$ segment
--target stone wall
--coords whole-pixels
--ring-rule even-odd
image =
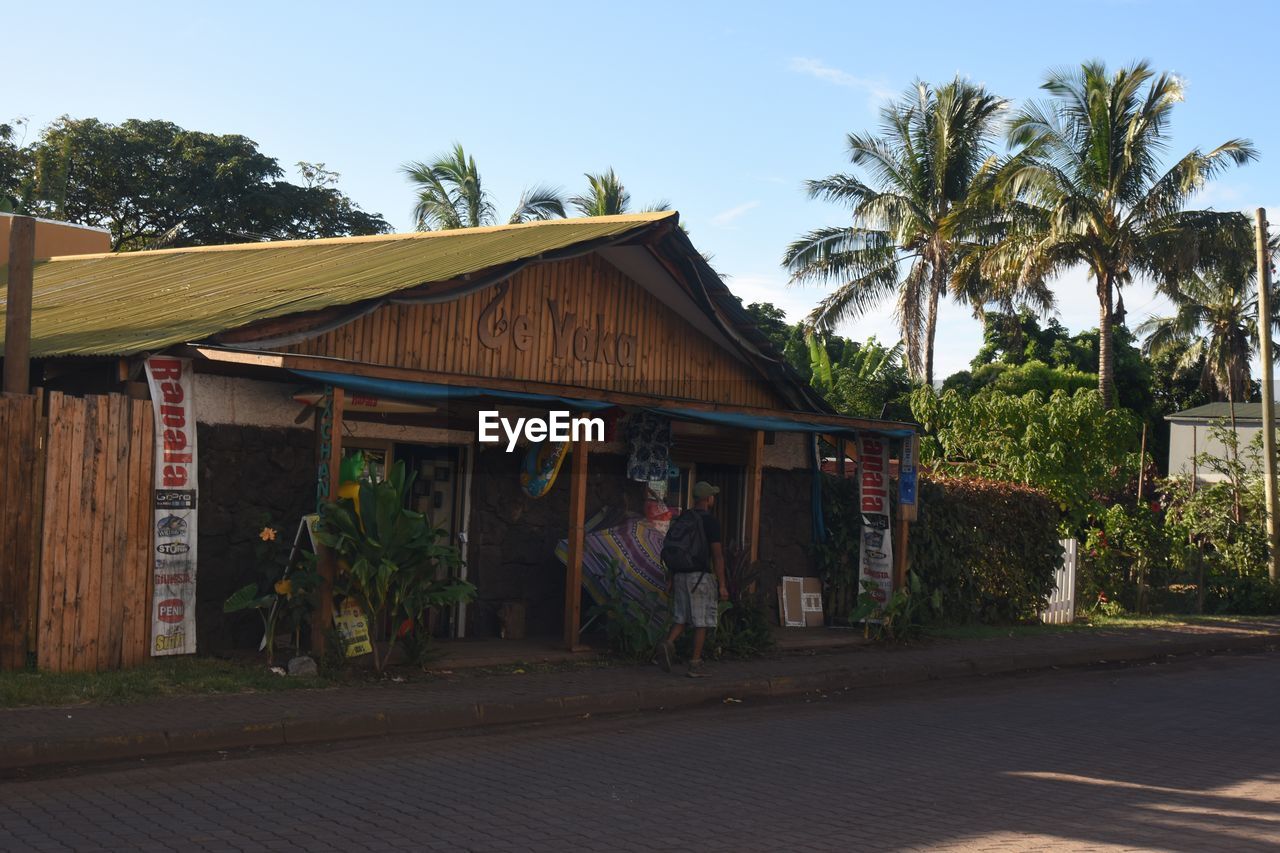
[[[215,653],[232,648],[253,648],[263,634],[260,620],[253,613],[223,614],[222,604],[233,591],[263,577],[254,552],[263,525],[271,522],[290,543],[302,516],[315,510],[315,437],[310,429],[286,429],[202,424],[198,425],[199,483],[198,511],[197,640],[200,653]]]
[[[767,591],[774,589],[782,576],[813,576],[818,574],[811,555],[812,547],[811,473],[807,470],[787,470],[764,468],[762,480],[761,515],[759,546],[762,588]]]
[[[551,492],[536,500],[525,495],[518,480],[524,452],[507,453],[500,448],[482,446],[477,455],[473,482],[469,554],[470,578],[478,588],[479,602],[469,609],[469,636],[494,636],[498,632],[497,609],[504,601],[524,601],[526,608],[526,632],[531,636],[558,636],[563,629],[565,567],[553,553],[558,541],[568,534],[571,459],[566,459]],[[592,453],[589,460],[586,514],[588,519],[603,507],[642,509],[642,487],[625,479],[625,456]]]

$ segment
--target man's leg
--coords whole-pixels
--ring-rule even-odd
[[[707,628],[698,627],[694,629],[693,638],[693,646],[692,661],[701,663],[702,658],[702,654],[707,632]]]
[[[674,657],[674,642],[683,632],[685,625],[679,622],[673,625],[666,640],[659,644],[657,651],[656,661],[666,673],[671,671],[672,660]]]

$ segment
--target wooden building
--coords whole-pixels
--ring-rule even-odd
[[[738,541],[765,569],[765,584],[780,575],[810,574],[816,437],[872,432],[898,440],[913,433],[911,425],[838,416],[785,363],[678,226],[677,213],[653,213],[451,231],[52,258],[35,264],[31,335],[31,383],[43,389],[47,406],[84,395],[120,394],[145,399],[142,360],[160,353],[193,359],[200,466],[198,622],[202,648],[242,643],[219,611],[223,598],[252,575],[252,541],[266,520],[288,529],[315,506],[317,479],[333,482],[343,449],[362,448],[376,467],[401,459],[419,474],[417,506],[459,537],[480,600],[454,617],[454,635],[493,635],[503,603],[521,602],[532,634],[557,634],[572,646],[578,636],[584,519],[603,506],[636,507],[637,493],[626,478],[626,440],[576,443],[558,483],[542,499],[525,496],[517,482],[523,453],[477,442],[477,412],[495,408],[512,417],[562,409],[670,417],[677,491],[702,478],[724,488],[719,508],[728,538]],[[317,459],[317,423],[332,427],[332,440]],[[568,536],[568,570],[554,556],[555,543]],[[36,619],[52,619],[47,601]]]

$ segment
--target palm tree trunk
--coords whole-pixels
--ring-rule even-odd
[[[935,340],[939,299],[941,293],[945,288],[945,269],[942,264],[934,263],[926,320],[926,328],[924,377],[926,386],[933,389]]]
[[[1099,325],[1099,347],[1098,388],[1105,410],[1111,410],[1115,405],[1114,358],[1112,334],[1113,316],[1113,297],[1111,276],[1101,272],[1098,276],[1098,294],[1100,306]]]

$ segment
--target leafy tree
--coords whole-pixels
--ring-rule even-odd
[[[881,417],[890,403],[906,395],[911,390],[911,383],[902,364],[902,343],[887,348],[872,337],[860,345],[846,340],[837,344],[838,356],[833,361],[829,345],[816,334],[810,334],[807,339],[810,357],[810,382],[836,410],[849,415],[868,417]]]
[[[203,245],[260,240],[379,233],[391,230],[383,218],[363,211],[331,185],[298,185],[282,180],[284,173],[276,160],[260,152],[253,141],[241,135],[219,135],[187,130],[167,121],[130,119],[117,126],[92,119],[61,118],[50,125],[26,151],[24,179],[32,185],[29,213],[108,228],[116,250]]]
[[[27,213],[34,190],[30,150],[22,146],[19,133],[26,123],[22,118],[0,124],[0,213]]]
[[[1037,389],[1047,396],[1056,390],[1074,391],[1087,383],[1097,385],[1098,335],[1096,329],[1073,334],[1052,317],[1042,328],[1034,313],[1025,310],[1017,313],[987,312],[984,318],[984,344],[971,363],[972,370],[948,377],[943,386],[969,395],[987,386],[1018,395]],[[1145,417],[1152,411],[1151,366],[1134,343],[1134,337],[1122,324],[1114,328],[1116,380],[1120,404]]]
[[[1190,198],[1223,169],[1255,159],[1257,153],[1247,140],[1233,139],[1206,153],[1194,148],[1165,171],[1160,164],[1168,142],[1168,124],[1173,106],[1184,98],[1182,84],[1173,74],[1156,75],[1144,61],[1110,74],[1101,62],[1088,62],[1077,68],[1050,72],[1042,87],[1052,99],[1028,104],[1012,119],[1008,141],[1021,149],[1003,169],[1000,183],[1012,223],[998,249],[985,256],[982,267],[989,275],[1026,286],[1037,284],[1071,267],[1086,265],[1094,281],[1099,307],[1098,387],[1106,406],[1114,405],[1116,371],[1113,326],[1123,303],[1117,303],[1121,289],[1139,275],[1166,282],[1184,276],[1213,258],[1248,245],[1248,224],[1243,214],[1184,209]]]
[[[882,109],[881,136],[856,132],[847,136],[849,158],[868,175],[838,174],[806,183],[810,197],[846,204],[852,208],[851,225],[819,228],[800,237],[788,247],[783,260],[794,283],[839,283],[813,310],[806,321],[817,330],[829,331],[839,322],[894,297],[911,375],[932,385],[938,299],[947,294],[979,310],[991,295],[974,266],[981,240],[990,236],[994,225],[987,192],[998,163],[992,148],[996,125],[1007,102],[960,78],[935,89],[919,82],[900,99]],[[1044,303],[1048,294],[1041,286],[1037,297]]]
[[[618,215],[630,212],[631,196],[611,167],[606,172],[597,174],[589,173],[584,174],[589,184],[584,195],[571,197],[569,201],[581,215],[586,217]],[[643,208],[644,212],[669,210],[671,206],[665,201],[660,201]]]
[[[455,144],[451,151],[439,155],[429,162],[413,161],[402,167],[402,171],[414,186],[417,199],[413,213],[418,230],[440,230],[479,227],[497,224],[497,208],[489,192],[483,188],[481,177],[474,158],[466,154],[461,144]],[[564,201],[559,190],[536,184],[523,192],[507,222],[514,224],[565,217]]]
[[[952,390],[939,394],[922,385],[911,394],[912,413],[927,431],[921,447],[922,462],[948,475],[969,475],[1021,483],[1043,489],[1055,499],[1064,515],[1064,528],[1075,533],[1083,529],[1089,517],[1102,511],[1097,495],[1116,492],[1134,471],[1132,452],[1138,449],[1139,419],[1124,409],[1106,409],[1093,390],[1081,390],[1072,395],[1060,390],[1046,397],[1034,391],[1019,397],[987,389],[966,399]]]

